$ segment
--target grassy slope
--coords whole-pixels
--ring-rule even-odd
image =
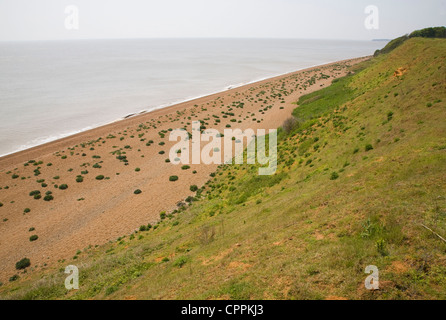
[[[209,299],[323,299],[331,297],[343,297],[352,299],[429,298],[446,298],[446,244],[419,224],[423,223],[442,235],[446,236],[446,145],[445,66],[446,40],[433,39],[411,39],[388,55],[382,55],[363,65],[363,70],[336,83],[337,87],[327,88],[301,100],[295,115],[304,123],[290,135],[280,134],[278,175],[258,178],[256,168],[251,166],[227,166],[219,169],[216,177],[206,187],[207,196],[182,213],[170,216],[156,229],[126,237],[100,248],[84,250],[77,260],[61,262],[60,267],[75,263],[80,269],[80,290],[67,293],[63,286],[65,275],[62,270],[49,269],[44,275],[33,275],[0,288],[0,298],[120,298],[131,297],[153,299],[188,298]],[[377,265],[380,270],[381,290],[372,293],[364,289],[366,265]],[[402,77],[393,77],[394,71],[402,66],[408,70]],[[329,179],[334,171],[340,176],[334,180]],[[373,150],[365,151],[366,144],[372,144]]]

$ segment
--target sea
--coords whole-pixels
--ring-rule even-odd
[[[165,107],[178,103],[301,69],[345,59],[370,55],[385,46],[386,42],[376,41],[315,40],[299,39],[120,39],[116,40],[93,40],[0,42],[0,156],[6,155],[122,119],[130,115]]]

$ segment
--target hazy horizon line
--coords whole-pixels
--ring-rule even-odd
[[[109,38],[92,38],[64,39],[35,39],[3,40],[0,39],[0,43],[11,42],[56,42],[87,41],[110,40],[310,40],[333,41],[356,41],[360,42],[379,41],[389,41],[394,38],[382,38],[360,39],[338,38],[335,39],[323,38],[283,37],[129,37],[121,38],[119,37],[115,38],[111,37]]]

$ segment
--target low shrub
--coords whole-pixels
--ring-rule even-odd
[[[169,181],[174,182],[178,180],[179,179],[178,176],[170,176],[169,179]]]
[[[31,242],[36,241],[38,238],[38,236],[36,235],[32,235],[29,239]]]
[[[30,259],[26,258],[25,258],[21,259],[21,260],[17,262],[15,266],[17,270],[21,270],[25,269],[31,265]]]
[[[31,191],[29,194],[29,196],[33,196],[37,195],[41,193],[39,190],[33,190],[35,191]]]
[[[330,175],[330,180],[335,180],[339,178],[339,174],[336,172],[332,172],[331,177]]]

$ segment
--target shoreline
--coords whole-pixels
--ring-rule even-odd
[[[87,126],[83,129],[76,130],[66,134],[58,134],[62,137],[48,138],[42,138],[44,142],[19,150],[8,153],[0,156],[0,171],[2,168],[2,163],[6,160],[16,157],[28,152],[33,153],[36,149],[67,140],[69,140],[80,135],[89,133],[93,131],[129,120],[155,113],[160,110],[167,110],[187,103],[198,102],[202,99],[210,98],[216,95],[228,94],[232,91],[239,90],[249,86],[258,85],[262,84],[264,82],[273,81],[279,78],[290,76],[297,73],[308,71],[310,71],[316,68],[325,67],[338,63],[343,63],[354,60],[361,59],[367,59],[372,56],[365,56],[328,62],[291,71],[250,81],[246,83],[232,85],[228,85],[224,90],[208,93],[194,97],[169,103],[158,105],[151,109],[145,109],[128,114],[122,117],[102,124]],[[48,139],[50,141],[44,141]]]

